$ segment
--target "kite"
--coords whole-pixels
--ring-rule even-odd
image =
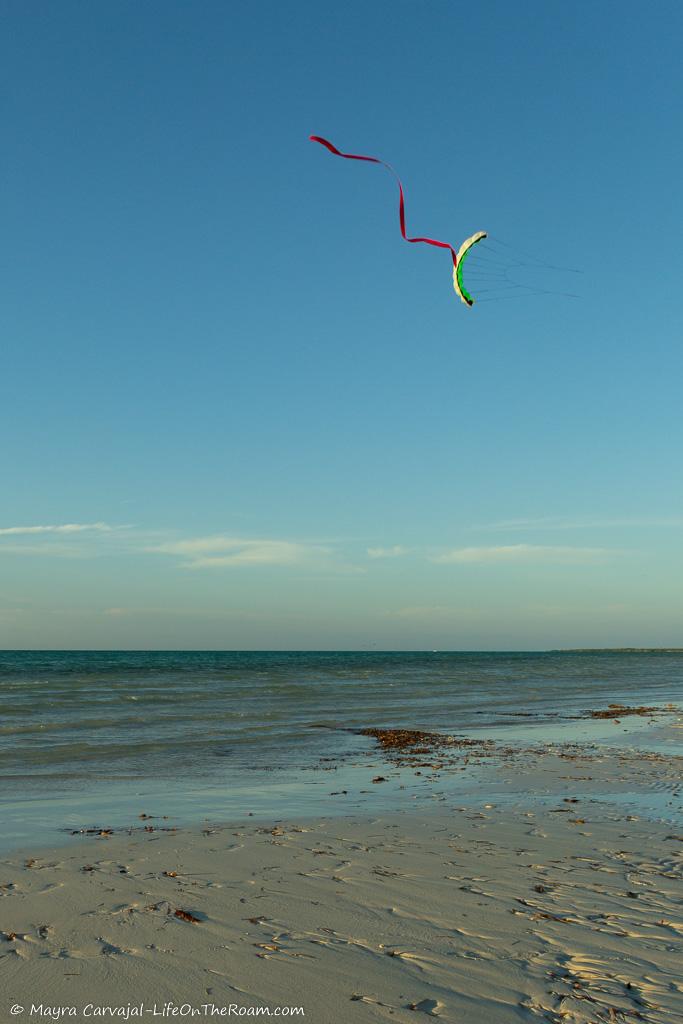
[[[451,255],[453,266],[453,285],[456,293],[467,306],[472,307],[474,300],[463,283],[463,265],[466,258],[474,246],[487,236],[486,232],[480,231],[474,234],[463,242],[457,252],[449,243],[426,237],[409,237],[406,232],[404,191],[401,181],[393,167],[381,159],[368,156],[344,153],[339,150],[330,142],[322,137],[311,135],[309,139],[322,145],[335,155],[348,159],[363,161],[382,165],[390,171],[397,181],[399,189],[399,219],[401,235],[405,241],[412,243],[423,243],[441,248],[448,249]]]

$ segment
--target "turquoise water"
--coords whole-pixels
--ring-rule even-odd
[[[574,718],[583,711],[615,703],[679,704],[683,692],[683,652],[416,653],[92,652],[0,652],[0,784],[2,788],[4,835],[27,836],[34,825],[53,829],[59,820],[72,827],[118,820],[134,811],[224,816],[248,813],[316,813],[331,786],[305,772],[323,759],[366,749],[370,743],[353,732],[365,726],[400,726],[490,737],[507,743],[576,740],[613,743],[627,732],[631,743],[653,744],[641,719],[625,719],[617,731],[615,723]],[[666,752],[676,753],[669,738]]]

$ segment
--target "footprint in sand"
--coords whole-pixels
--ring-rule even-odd
[[[410,1003],[408,1006],[409,1009],[415,1011],[420,1011],[432,1016],[439,1016],[445,1007],[445,1004],[437,1000],[426,998],[416,1003]]]
[[[358,1001],[379,1006],[388,1008],[392,1014],[395,1008],[389,1004],[384,1003],[372,996],[357,993],[353,993],[350,997],[351,1001]]]
[[[41,895],[52,892],[59,889],[63,888],[65,883],[61,882],[55,883],[50,883],[46,885],[41,889],[37,891],[37,895]]]
[[[102,943],[101,954],[108,956],[129,955],[134,956],[137,952],[136,950],[120,947],[98,936],[98,941]]]

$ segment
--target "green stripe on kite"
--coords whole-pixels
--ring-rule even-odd
[[[471,307],[475,301],[464,286],[462,275],[464,261],[471,248],[480,241],[487,236],[486,232],[477,232],[472,236],[465,240],[458,251],[453,276],[454,289],[464,303]]]

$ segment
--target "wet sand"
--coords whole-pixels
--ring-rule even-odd
[[[674,811],[680,788],[680,758],[540,747],[512,757],[497,753],[500,786],[515,791],[510,800],[460,802],[445,778],[455,777],[472,751],[458,751],[458,763],[428,760],[429,768],[374,758],[365,770],[367,786],[406,785],[405,811],[268,823],[249,821],[174,831],[158,817],[140,818],[131,829],[78,838],[52,851],[25,851],[2,862],[0,874],[0,1021],[46,1018],[46,1007],[76,1008],[61,1019],[96,1019],[100,1006],[117,1011],[119,1019],[181,1019],[197,1009],[194,1019],[247,1016],[247,1008],[303,1007],[306,1020],[329,1024],[351,1021],[415,1021],[427,1016],[471,1024],[506,1024],[515,1021],[578,1022],[623,1021],[671,1022],[683,1013],[683,827],[649,820],[618,801],[619,793],[662,791]],[[13,1003],[24,1007],[23,1015],[9,1016]],[[330,800],[344,799],[330,784]]]

